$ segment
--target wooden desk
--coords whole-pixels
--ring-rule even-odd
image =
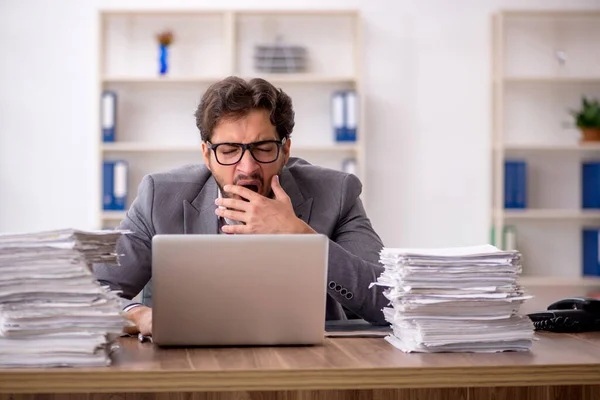
[[[324,346],[312,347],[216,348],[194,349],[160,349],[149,343],[142,344],[133,339],[124,339],[111,367],[88,369],[22,369],[0,370],[0,400],[102,398],[151,399],[157,398],[234,399],[459,399],[467,400],[491,399],[600,399],[600,332],[579,334],[539,333],[530,353],[471,354],[406,354],[397,350],[382,339],[367,339],[351,338],[327,340]],[[542,309],[551,301],[559,298],[584,294],[588,291],[582,286],[536,286],[529,289],[536,297],[523,306],[523,313]]]

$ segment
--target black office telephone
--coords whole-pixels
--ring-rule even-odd
[[[585,297],[575,297],[561,300],[549,305],[547,311],[536,313],[528,314],[534,325],[535,330],[542,330],[556,332],[577,332],[600,331],[600,299]]]

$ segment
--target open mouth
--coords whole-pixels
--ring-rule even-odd
[[[234,184],[245,188],[250,190],[255,193],[260,193],[261,190],[263,186],[262,183],[263,183],[261,179],[257,177],[243,177],[240,179],[234,179]],[[243,196],[239,197],[243,198]]]
[[[258,192],[258,185],[250,184],[246,185],[242,185],[242,186],[255,192]]]

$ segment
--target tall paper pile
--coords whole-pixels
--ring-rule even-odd
[[[518,277],[522,270],[520,253],[516,251],[502,251],[492,245],[435,249],[405,249],[383,248],[380,254],[380,261],[386,268],[374,284],[385,286],[384,294],[390,301],[391,306],[383,309],[386,320],[391,324],[393,333],[385,339],[399,349],[406,352],[480,352],[521,351],[530,349],[534,333],[533,325],[529,318],[518,314],[521,303],[527,299],[518,283]]]
[[[94,263],[118,264],[116,242],[125,231],[82,231],[69,229],[63,230],[13,235],[0,235],[0,367],[107,366],[111,361],[109,352],[111,341],[120,334],[129,323],[121,312],[121,303],[118,296],[99,284],[94,278],[91,270]]]

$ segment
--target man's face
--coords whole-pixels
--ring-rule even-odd
[[[289,158],[290,142],[289,138],[282,148],[276,161],[271,163],[259,163],[252,156],[249,150],[245,151],[241,160],[233,165],[222,165],[217,162],[214,152],[208,147],[207,143],[202,143],[202,148],[204,161],[212,173],[224,197],[233,197],[223,191],[223,187],[228,184],[232,184],[247,187],[266,197],[272,197],[271,181],[274,176],[279,174]],[[267,110],[253,110],[242,118],[234,120],[230,119],[224,119],[218,123],[213,132],[210,142],[214,145],[225,142],[246,144],[269,140],[279,140],[275,126],[271,124]]]

